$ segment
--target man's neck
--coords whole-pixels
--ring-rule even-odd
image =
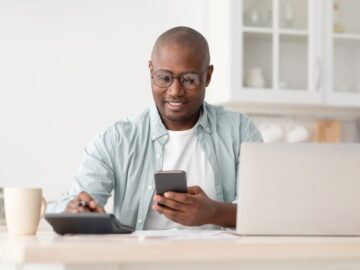
[[[181,121],[182,120],[177,121],[163,118],[162,116],[161,118],[163,123],[166,128],[167,129],[173,131],[179,131],[191,129],[198,121],[200,117],[200,109],[199,112],[192,117],[188,119]]]

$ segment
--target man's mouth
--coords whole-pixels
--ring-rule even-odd
[[[184,101],[166,101],[167,106],[172,110],[180,110],[185,106],[186,102]]]

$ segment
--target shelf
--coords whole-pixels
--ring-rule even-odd
[[[242,29],[244,33],[256,33],[271,34],[273,33],[273,29],[272,28],[258,27],[243,27]]]
[[[333,33],[333,34],[334,39],[338,39],[341,40],[339,39],[354,40],[359,40],[360,42],[360,34],[346,33]]]
[[[342,106],[332,106],[309,104],[304,105],[302,104],[292,104],[292,105],[277,103],[268,104],[253,102],[227,102],[227,103],[220,104],[224,106],[229,109],[256,116],[284,116],[297,118],[297,117],[301,118],[322,119],[328,119],[346,121],[352,121],[360,119],[360,110],[358,107]]]
[[[274,30],[273,28],[257,27],[243,27],[242,29],[244,33],[252,33],[269,34],[273,34],[277,32],[282,35],[287,35],[302,36],[306,36],[308,35],[308,31],[304,30],[290,29],[282,29]]]
[[[308,36],[308,31],[304,30],[288,29],[280,29],[278,30],[279,34],[284,35],[301,36]]]
[[[269,88],[262,89],[254,88],[241,88],[241,90],[232,92],[232,102],[243,102],[245,101],[255,103],[267,104],[271,103],[284,104],[321,104],[322,100],[321,93],[317,92],[306,91],[290,90],[281,90]]]
[[[283,89],[265,88],[257,88],[247,87],[243,87],[241,91],[254,91],[259,92],[264,91],[276,93],[285,93],[302,92],[309,92],[309,90],[305,89]]]
[[[263,88],[247,87],[243,87],[241,91],[254,91],[258,92],[265,91],[274,91],[274,89],[272,88]]]

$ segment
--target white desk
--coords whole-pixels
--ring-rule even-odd
[[[227,235],[221,236],[219,232],[216,236],[210,233],[207,239],[201,239],[193,234],[182,237],[176,231],[177,237],[141,237],[129,235],[87,236],[58,236],[51,232],[40,231],[36,236],[24,237],[11,237],[3,231],[0,235],[0,261],[19,265],[30,264],[64,264],[69,269],[170,269],[197,269],[205,267],[209,269],[287,269],[338,269],[360,269],[360,238],[328,237],[238,237]],[[200,232],[204,238],[205,232]]]

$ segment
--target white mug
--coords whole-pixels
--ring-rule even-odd
[[[45,213],[46,209],[46,200],[42,196],[42,188],[26,188],[10,187],[6,187],[4,191],[5,217],[8,231],[9,234],[16,235],[32,235],[36,234],[39,222]]]
[[[310,137],[309,132],[304,126],[300,125],[295,125],[287,132],[286,141],[290,143],[298,143],[307,141],[309,138]]]
[[[284,133],[282,129],[279,125],[273,124],[266,124],[260,127],[260,128],[264,142],[268,143],[279,142],[282,140],[283,140]]]

